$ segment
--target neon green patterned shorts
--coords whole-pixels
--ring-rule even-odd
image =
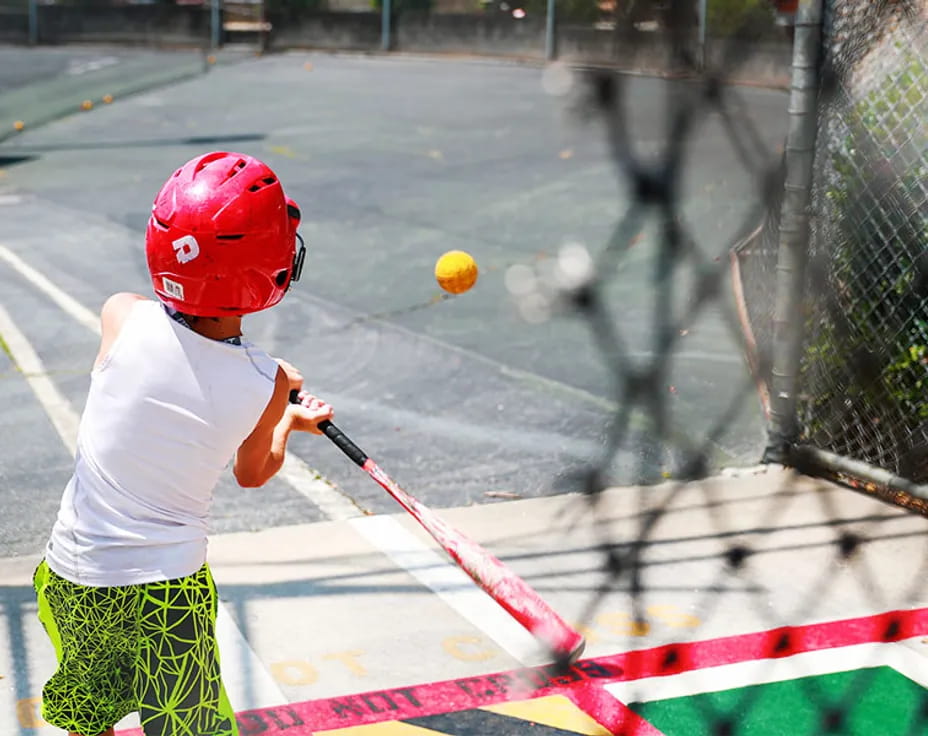
[[[52,572],[43,560],[35,572],[34,583],[38,600],[39,616],[55,648],[59,666],[43,688],[42,718],[56,727],[88,736],[98,735],[130,713],[138,711],[146,736],[238,736],[234,716],[221,682],[215,627],[217,600],[214,582],[207,564],[193,575],[168,581],[117,587],[93,587],[74,584]]]

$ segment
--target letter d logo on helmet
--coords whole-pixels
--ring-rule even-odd
[[[197,241],[193,236],[187,235],[172,242],[172,246],[176,252],[176,258],[179,263],[184,264],[194,259],[199,255],[200,251],[199,245]]]
[[[299,275],[303,249],[297,252],[299,208],[286,197],[277,176],[266,164],[248,155],[229,152],[212,152],[188,161],[168,179],[155,198],[146,233],[146,257],[155,292],[162,301],[183,313],[201,316],[241,315],[259,311],[277,304]],[[165,289],[165,279],[180,288]]]

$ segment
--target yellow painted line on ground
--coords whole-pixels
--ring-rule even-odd
[[[589,736],[610,736],[610,732],[565,697],[560,695],[553,695],[534,699],[509,702],[481,707],[481,710],[533,722],[542,725]]]
[[[286,145],[269,145],[269,150],[273,153],[288,158],[297,158],[297,153],[290,147]]]
[[[561,695],[554,695],[528,700],[508,702],[482,707],[477,709],[524,721],[528,724],[548,727],[585,736],[611,736],[609,731],[580,709],[567,698]],[[444,731],[437,731],[400,721],[389,721],[378,723],[319,732],[319,736],[424,736],[449,735]],[[476,711],[461,711],[463,724],[465,713]],[[448,716],[454,717],[454,712]]]

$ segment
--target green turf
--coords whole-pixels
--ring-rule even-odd
[[[890,667],[885,666],[817,676],[643,703],[633,703],[630,707],[668,736],[844,736],[914,736],[928,733],[928,691]]]

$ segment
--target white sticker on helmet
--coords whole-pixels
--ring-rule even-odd
[[[189,262],[196,258],[200,252],[200,248],[196,239],[191,235],[186,235],[172,242],[172,246],[176,252],[177,261],[182,264]]]
[[[184,300],[184,289],[182,285],[166,277],[162,277],[164,291],[171,296],[180,300]]]

